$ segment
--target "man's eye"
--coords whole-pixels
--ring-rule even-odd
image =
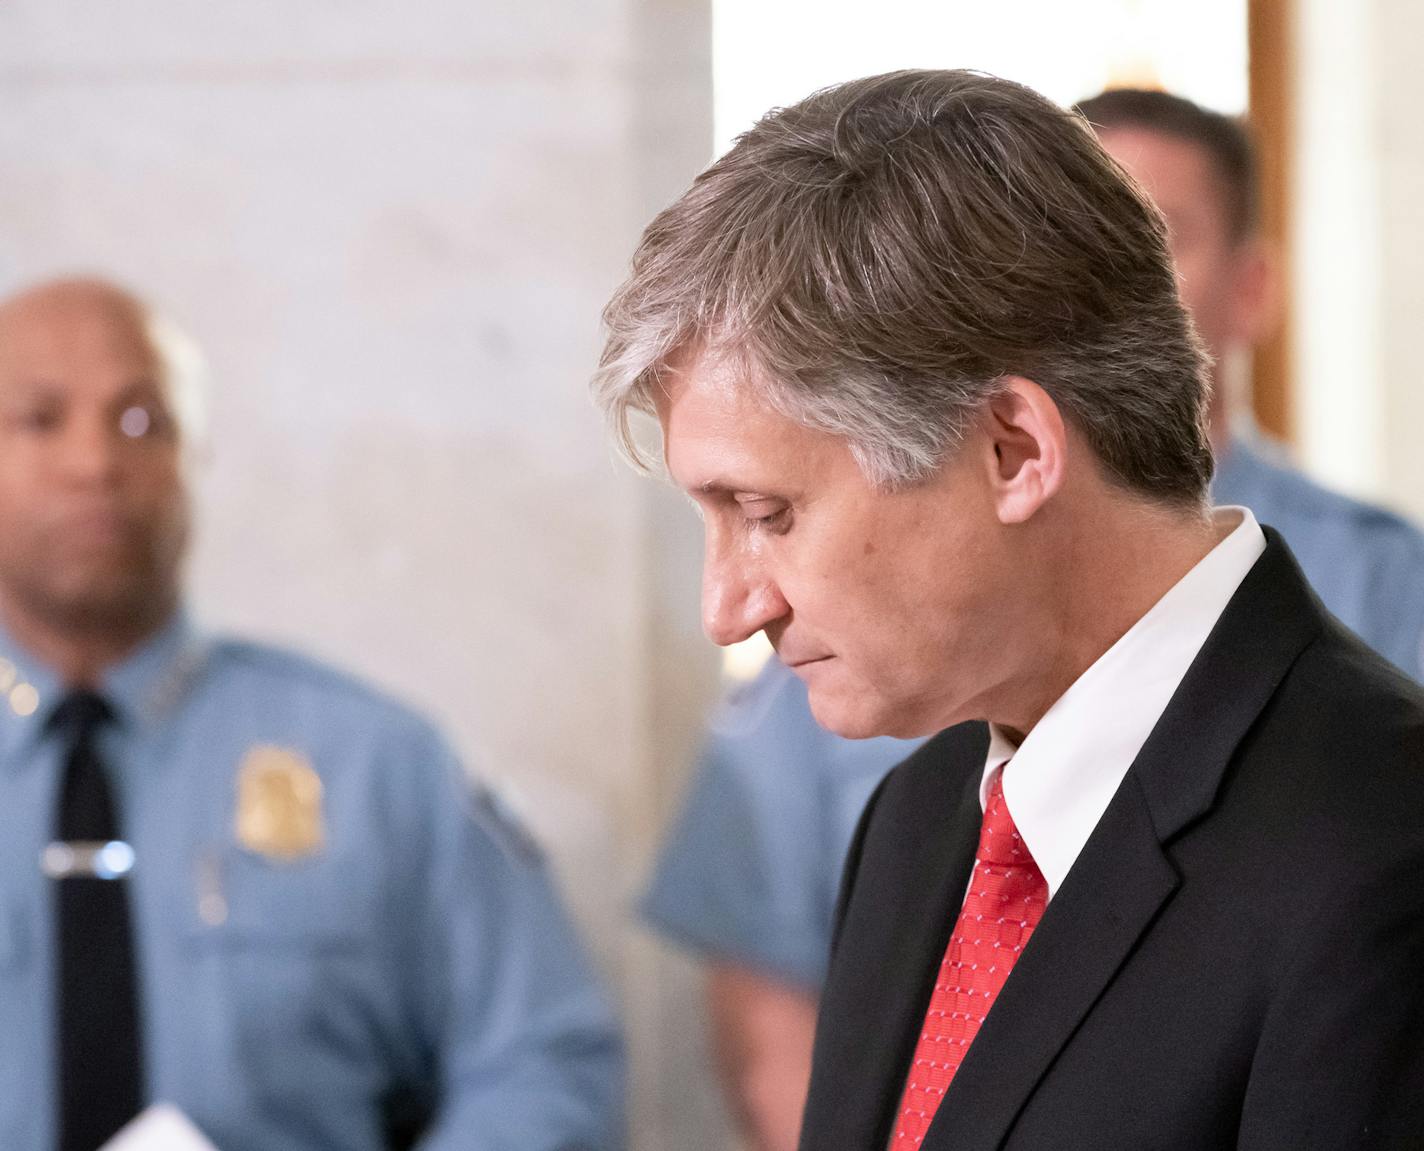
[[[756,530],[777,533],[783,532],[789,528],[791,520],[791,509],[787,507],[782,507],[766,515],[747,514],[747,523]]]
[[[46,407],[32,407],[13,410],[5,415],[5,421],[12,427],[21,431],[41,433],[52,431],[59,426],[61,415],[58,410]]]
[[[135,404],[126,408],[120,413],[118,421],[119,428],[124,435],[133,439],[150,438],[163,435],[169,430],[170,420],[166,413],[160,408],[143,404]]]
[[[152,427],[153,421],[152,415],[145,407],[135,405],[125,409],[119,417],[119,427],[124,434],[131,438],[140,438],[148,434]]]

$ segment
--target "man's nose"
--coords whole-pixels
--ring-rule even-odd
[[[124,445],[122,432],[109,420],[101,416],[77,415],[67,421],[60,447],[63,467],[70,478],[82,482],[105,482],[117,472]]]
[[[702,609],[704,631],[715,644],[726,646],[746,640],[788,612],[789,607],[775,582],[755,559],[734,551],[730,554],[717,554],[709,539],[708,551],[704,561]]]

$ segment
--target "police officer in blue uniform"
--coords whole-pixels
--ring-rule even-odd
[[[181,609],[178,577],[188,523],[173,389],[143,308],[120,289],[96,282],[46,284],[0,305],[0,1036],[0,1145],[10,1151],[91,1151],[142,1108],[161,1100],[181,1108],[220,1151],[372,1151],[416,1138],[421,1149],[610,1149],[622,1144],[623,1056],[615,1022],[533,845],[487,793],[469,784],[445,741],[420,717],[345,675],[282,650],[201,634]]]
[[[859,814],[879,780],[922,741],[880,737],[864,740],[844,740],[819,727],[810,713],[805,686],[773,656],[756,678],[734,689],[713,717],[685,806],[663,846],[660,861],[641,908],[643,917],[670,939],[695,952],[750,967],[788,985],[814,993],[824,979],[840,867]]]
[[[879,780],[918,744],[884,738],[850,743],[815,726],[803,685],[773,658],[756,681],[735,691],[711,726],[687,801],[662,850],[642,911],[656,930],[708,959],[709,1006],[730,1100],[756,1151],[788,1151],[795,1147],[840,868],[862,806]],[[1262,338],[1273,313],[1271,269],[1257,226],[1255,175],[1249,140],[1237,122],[1167,93],[1119,90],[1080,104],[1108,149],[1153,195],[1168,221],[1185,303],[1217,362]],[[1269,445],[1231,427],[1223,388],[1218,388],[1211,413],[1217,472],[1212,491],[1217,504],[1242,504],[1283,534],[1326,606],[1384,655],[1416,678],[1424,678],[1424,535],[1394,513],[1327,491],[1281,461]]]
[[[640,914],[659,933],[708,961],[708,1007],[728,1101],[755,1151],[788,1151],[795,1146],[809,1075],[817,1001],[830,953],[831,926],[842,863],[862,808],[881,778],[921,742],[883,737],[853,741],[829,734],[811,717],[805,685],[772,656],[755,679],[734,689],[714,716],[681,812],[663,844]]]

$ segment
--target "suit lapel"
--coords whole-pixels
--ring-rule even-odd
[[[969,724],[938,736],[895,772],[877,797],[848,860],[839,941],[823,996],[815,1048],[813,1078],[801,1145],[803,1149],[875,1148],[884,1146],[939,964],[969,879],[981,823],[977,791],[988,740],[985,725]]]
[[[1211,808],[1235,751],[1302,651],[1320,634],[1330,617],[1307,583],[1290,552],[1274,529],[1263,528],[1269,545],[1235,593],[1128,773],[1138,779],[1160,840],[1165,843]]]
[[[1236,593],[1128,773],[1015,966],[944,1099],[922,1151],[990,1151],[1001,1146],[1022,1106],[1180,882],[1162,845],[1211,808],[1235,750],[1301,651],[1322,628],[1322,611],[1278,536],[1268,530],[1268,548]]]

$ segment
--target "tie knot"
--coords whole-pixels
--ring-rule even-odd
[[[1025,866],[1036,866],[1014,823],[1004,796],[1001,771],[995,777],[987,799],[980,840],[978,857],[981,862],[1004,867]]]
[[[114,718],[114,711],[105,698],[96,692],[86,689],[78,689],[72,691],[59,702],[49,717],[47,725],[50,730],[61,735],[72,745],[76,745],[90,738],[96,730]]]

